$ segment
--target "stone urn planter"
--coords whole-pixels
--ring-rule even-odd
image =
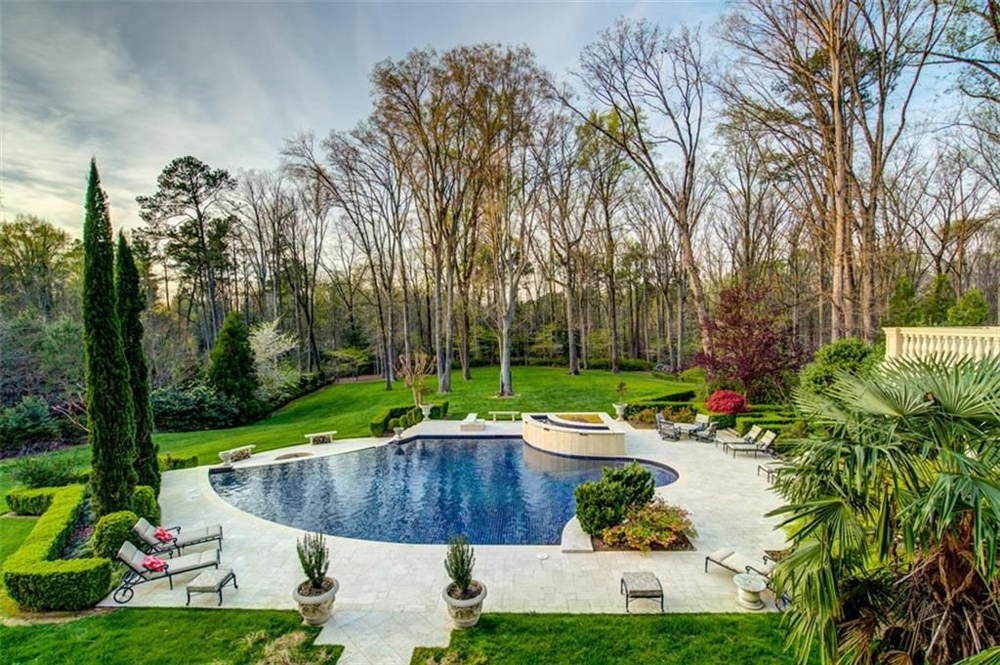
[[[419,408],[420,408],[422,413],[425,420],[429,419],[430,417],[433,406],[432,404],[421,404]]]
[[[394,435],[394,440],[399,441],[403,432],[405,428],[401,427],[395,427],[394,429],[393,427]]]
[[[616,420],[620,421],[624,421],[625,412],[628,405],[625,403],[613,403],[613,407],[615,408],[616,412]]]
[[[334,578],[328,576],[329,554],[323,535],[306,533],[297,543],[297,553],[306,580],[297,585],[292,594],[305,624],[314,626],[323,624],[329,619],[340,583]]]
[[[477,624],[481,615],[483,602],[487,594],[486,585],[472,577],[475,560],[473,547],[469,545],[464,536],[458,536],[449,540],[448,549],[445,560],[445,569],[452,581],[442,592],[450,616],[456,628],[462,629],[471,628]]]
[[[454,583],[449,584],[443,592],[443,596],[450,616],[456,628],[464,629],[471,628],[477,624],[481,615],[483,602],[487,594],[486,584],[473,579],[465,594],[461,594]]]
[[[302,582],[293,592],[293,597],[297,604],[299,612],[305,624],[314,626],[323,624],[329,619],[339,586],[339,582],[335,578],[325,577],[324,582],[325,590],[319,590],[318,595],[309,581]]]

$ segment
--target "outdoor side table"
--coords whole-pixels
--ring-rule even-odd
[[[760,596],[766,587],[766,581],[758,575],[749,573],[742,573],[734,576],[733,580],[737,587],[737,601],[739,605],[747,609],[755,610],[759,610],[763,608],[764,604]]]
[[[659,599],[661,612],[664,612],[664,597],[662,587],[658,579],[653,573],[645,572],[627,572],[622,575],[620,586],[620,592],[626,596],[626,613],[630,612],[629,605],[629,600],[638,598]]]
[[[220,567],[220,568],[203,571],[186,586],[187,598],[186,605],[190,605],[191,595],[194,593],[214,593],[218,594],[219,602],[217,604],[222,605],[222,588],[231,582],[236,590],[238,587],[234,572],[228,568]]]

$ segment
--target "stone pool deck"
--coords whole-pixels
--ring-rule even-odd
[[[741,455],[734,459],[712,445],[688,440],[664,443],[653,430],[636,430],[625,424],[626,455],[671,466],[679,475],[678,481],[657,491],[669,502],[688,510],[698,531],[694,552],[656,552],[645,555],[631,552],[566,553],[558,546],[476,546],[476,578],[487,584],[486,612],[539,612],[624,613],[624,602],[619,593],[619,579],[624,571],[651,571],[662,581],[667,612],[740,612],[731,573],[713,565],[704,573],[704,555],[727,545],[753,558],[784,545],[783,535],[764,514],[781,503],[755,469],[761,460]],[[445,545],[411,545],[332,537],[327,537],[331,556],[330,572],[341,584],[332,619],[323,629],[317,642],[346,645],[341,663],[408,663],[414,646],[446,646],[451,628],[441,593],[448,580],[443,567]],[[302,532],[241,512],[216,495],[209,482],[207,467],[164,473],[160,499],[164,523],[186,525],[223,524],[225,535],[221,564],[235,570],[240,587],[225,589],[223,607],[295,609],[290,590],[302,579],[294,544]],[[236,466],[274,463],[275,457],[301,452],[317,455],[338,454],[385,443],[387,439],[362,438],[312,446],[295,446],[256,455]],[[138,586],[130,606],[184,606],[185,585],[196,573],[176,577],[173,591],[164,580]],[[427,421],[411,429],[405,435],[458,434],[458,422]],[[481,435],[520,435],[520,423],[488,423]],[[218,598],[210,594],[193,597],[191,606],[214,607]],[[658,602],[636,601],[632,612],[658,612]],[[116,606],[109,597],[101,605]]]

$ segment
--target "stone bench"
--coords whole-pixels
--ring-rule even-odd
[[[334,431],[306,434],[303,436],[308,439],[310,444],[315,444],[332,443],[337,431],[333,430]]]
[[[489,415],[491,415],[493,421],[497,421],[498,416],[509,417],[512,422],[515,421],[520,412],[516,411],[488,411]]]
[[[228,467],[234,462],[240,461],[251,457],[256,445],[248,445],[220,452],[219,455],[220,460]]]

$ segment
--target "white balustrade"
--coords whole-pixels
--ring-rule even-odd
[[[969,357],[975,359],[980,359],[990,356],[1000,356],[1000,327],[884,327],[886,342],[886,358],[928,358],[933,355],[943,355],[950,354],[957,358]]]

